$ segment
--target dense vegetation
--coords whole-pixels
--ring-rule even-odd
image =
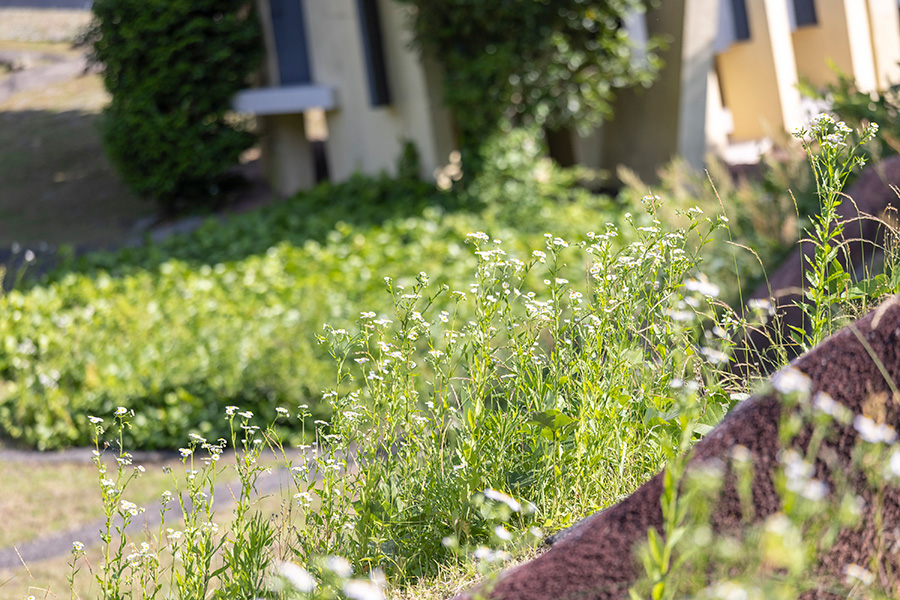
[[[657,228],[654,218],[686,225],[689,217],[675,213],[695,206],[713,215],[719,202],[708,186],[675,168],[663,194],[677,196],[648,215],[642,204],[641,183],[619,201],[579,189],[572,175],[535,159],[539,149],[527,136],[509,138],[508,147],[496,149],[504,168],[490,169],[466,195],[441,192],[419,181],[360,177],[340,185],[327,185],[253,213],[221,222],[211,219],[194,233],[137,248],[84,256],[47,277],[43,285],[17,290],[0,299],[0,309],[10,317],[2,321],[0,423],[4,436],[33,447],[56,448],[89,443],[93,430],[86,417],[124,406],[137,412],[127,433],[129,444],[147,448],[177,448],[191,429],[214,439],[227,433],[217,416],[225,405],[238,404],[266,418],[281,403],[307,403],[318,417],[331,411],[319,398],[333,380],[331,361],[314,339],[325,324],[343,325],[367,310],[383,315],[393,309],[382,278],[391,274],[400,285],[411,285],[419,271],[426,271],[433,283],[461,286],[476,259],[466,248],[466,233],[483,230],[504,241],[505,250],[527,257],[549,231],[571,241],[586,240],[587,228],[602,233],[610,222],[621,231],[614,245],[621,249],[648,237],[639,227]],[[736,253],[725,243],[731,235],[760,248],[763,256],[777,247],[777,230],[756,227],[750,189],[725,182],[719,192],[727,201],[744,196],[744,207],[732,214],[732,230],[714,230],[710,244],[701,249],[705,272],[737,298],[735,281],[752,281],[760,271],[754,257]],[[581,280],[581,259],[564,266],[568,279]],[[541,282],[529,281],[527,290],[538,291]],[[542,172],[541,183],[534,180],[534,170]],[[689,232],[691,245],[700,240]]]
[[[227,115],[233,95],[245,87],[261,63],[263,52],[261,31],[251,3],[244,0],[179,0],[97,0],[91,5],[95,20],[87,39],[93,41],[92,61],[101,64],[104,82],[113,99],[104,111],[101,131],[106,151],[123,181],[138,195],[156,202],[166,212],[217,203],[231,181],[227,170],[237,164],[240,154],[255,143],[255,138],[242,123]]]
[[[128,556],[124,534],[115,534],[116,519],[132,520],[140,510],[127,500],[127,482],[134,476],[123,440],[140,421],[142,407],[123,405],[89,417],[91,433],[121,448],[115,474],[97,462],[107,519],[102,570],[94,570],[95,584],[107,598],[181,597],[382,598],[386,579],[399,588],[417,585],[411,597],[449,597],[453,586],[421,593],[439,577],[459,578],[490,571],[542,534],[536,525],[555,530],[622,497],[669,460],[663,502],[665,531],[648,531],[641,578],[631,597],[794,598],[822,582],[808,575],[818,554],[828,548],[840,527],[856,527],[861,512],[852,487],[829,487],[816,479],[809,458],[787,449],[773,474],[784,509],[711,544],[707,518],[722,478],[713,468],[687,474],[679,457],[747,392],[747,382],[729,382],[722,369],[739,320],[720,300],[723,288],[705,276],[704,250],[719,254],[733,221],[694,205],[662,221],[663,200],[650,194],[618,219],[616,201],[579,192],[579,203],[544,197],[523,177],[505,179],[528,199],[531,219],[524,223],[516,208],[451,197],[375,224],[338,222],[322,243],[309,240],[217,266],[170,262],[114,277],[100,273],[62,276],[92,285],[164,279],[169,272],[208,283],[178,297],[187,305],[225,302],[214,279],[235,272],[228,289],[244,286],[258,296],[238,294],[245,310],[269,319],[254,303],[264,290],[279,298],[285,281],[302,288],[295,302],[310,294],[335,311],[317,336],[335,368],[320,390],[328,414],[310,425],[310,407],[283,396],[254,405],[270,418],[243,405],[219,406],[209,419],[227,428],[242,489],[249,492],[263,469],[257,461],[264,446],[281,455],[292,478],[277,521],[256,517],[251,496],[242,493],[226,530],[214,525],[213,485],[222,468],[222,442],[192,432],[181,449],[189,472],[161,502],[192,500],[184,527],[155,535]],[[816,247],[808,297],[812,327],[806,344],[822,338],[843,313],[856,311],[857,288],[833,259],[837,189],[858,161],[846,152],[847,128],[823,116],[807,135],[814,177],[823,192],[821,209],[808,232]],[[895,431],[859,427],[861,442],[853,452],[875,493],[900,474],[898,450],[888,455]],[[832,419],[848,423],[839,409],[814,410],[805,393],[802,375],[780,379],[777,388],[824,437]],[[882,598],[867,565],[848,565],[843,581],[828,581],[829,588],[850,596],[862,586]],[[281,432],[290,427],[316,426],[299,461],[286,449]],[[381,185],[394,189],[414,183],[359,180],[327,191],[330,195]],[[786,444],[801,426],[792,417],[780,425]],[[892,254],[886,263],[891,289],[897,290],[898,276]],[[734,468],[740,478],[753,472],[735,453]],[[590,215],[602,223],[580,235]],[[34,299],[61,283],[33,289]],[[339,284],[327,288],[322,269]],[[76,570],[83,550],[76,548],[72,565]],[[565,188],[565,173],[549,178]]]
[[[480,170],[483,144],[505,124],[546,126],[551,129],[567,127],[589,129],[610,116],[612,103],[616,90],[635,85],[650,85],[660,65],[657,55],[658,45],[656,39],[643,48],[638,48],[623,27],[629,13],[643,11],[647,3],[636,0],[582,0],[507,2],[488,0],[400,0],[413,6],[411,25],[420,51],[442,63],[444,80],[445,102],[455,115],[467,171]]]
[[[205,597],[380,598],[385,577],[399,587],[432,581],[446,568],[490,570],[542,533],[535,526],[557,529],[625,495],[707,432],[748,390],[748,382],[729,379],[723,370],[735,332],[744,324],[727,305],[755,268],[732,242],[772,248],[784,229],[754,231],[753,213],[784,201],[751,184],[723,184],[718,195],[676,165],[666,177],[665,196],[639,194],[640,182],[616,200],[579,189],[572,175],[528,155],[534,140],[512,139],[495,168],[464,192],[446,193],[410,179],[356,178],[224,223],[212,221],[193,234],[124,253],[91,255],[48,277],[43,284],[10,292],[0,300],[3,384],[0,423],[7,436],[44,448],[96,440],[98,456],[107,440],[119,453],[115,472],[96,458],[106,517],[101,568],[93,571],[96,585],[107,598]],[[794,509],[799,492],[787,486],[779,521],[746,530],[751,547],[716,558],[726,564],[736,556],[754,557],[743,576],[708,582],[707,571],[673,568],[710,558],[691,542],[703,533],[703,497],[682,486],[676,458],[666,489],[668,513],[665,539],[649,532],[642,589],[659,598],[717,594],[736,585],[792,598],[811,585],[804,573],[829,538],[799,535],[838,523],[853,525],[855,511],[818,494],[813,511]],[[825,117],[815,120],[806,142],[823,206],[807,233],[817,247],[809,293],[813,329],[804,343],[820,340],[863,293],[834,260],[838,190],[857,161],[846,152],[847,128]],[[139,474],[126,451],[135,445],[179,447],[188,471],[162,499],[163,514],[172,501],[185,506],[186,522],[137,542],[117,527],[141,513],[127,498],[128,481]],[[278,522],[258,517],[251,498],[263,447],[282,455],[292,479]],[[222,528],[215,522],[214,487],[226,446],[238,449],[231,466],[242,478],[232,522]],[[760,577],[772,563],[790,570],[786,578]],[[899,277],[889,254],[887,283],[896,291]],[[298,461],[286,449],[299,440],[305,453]],[[84,550],[75,546],[72,577]],[[379,208],[360,210],[359,197]]]

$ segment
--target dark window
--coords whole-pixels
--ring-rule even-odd
[[[281,85],[303,84],[312,82],[302,0],[271,0],[270,5],[273,30]]]
[[[750,29],[745,0],[731,0],[733,18],[734,20],[734,27],[735,39],[738,41],[745,41],[750,39]]]
[[[796,26],[817,25],[817,19],[814,0],[793,0]]]
[[[361,29],[363,51],[366,68],[371,106],[382,106],[390,104],[390,93],[383,47],[381,24],[378,8],[378,0],[357,0]]]

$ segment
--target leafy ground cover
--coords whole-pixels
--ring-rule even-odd
[[[466,197],[440,192],[421,182],[358,178],[337,186],[325,186],[292,199],[222,223],[214,219],[190,235],[115,253],[96,253],[73,261],[38,285],[9,293],[0,306],[10,317],[0,325],[4,351],[1,362],[0,425],[8,439],[47,449],[90,442],[88,415],[108,413],[119,405],[139,411],[127,435],[139,447],[177,447],[190,427],[203,435],[219,437],[215,417],[228,404],[242,405],[269,419],[278,403],[308,403],[320,417],[328,411],[318,400],[333,377],[325,349],[314,341],[324,323],[350,323],[362,312],[385,314],[392,309],[390,294],[385,294],[384,274],[392,274],[397,285],[412,286],[422,270],[438,285],[464,281],[478,260],[467,248],[466,234],[480,229],[504,241],[504,249],[527,258],[549,232],[574,242],[588,240],[586,230],[605,231],[609,223],[621,230],[617,248],[640,242],[659,226],[638,200],[632,205],[580,190],[559,172],[543,184],[526,184],[524,160],[509,173],[494,175],[508,195],[506,201],[492,201],[498,184],[488,185]],[[721,230],[700,245],[720,241],[702,251],[713,258],[707,263],[722,272],[734,263],[735,251],[725,245]],[[560,266],[560,278],[583,279],[584,257]],[[673,206],[664,218],[670,225],[691,220]],[[530,291],[540,280],[527,282]]]

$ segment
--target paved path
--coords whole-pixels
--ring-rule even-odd
[[[57,56],[37,53],[19,52],[14,56],[10,53],[3,53],[0,57],[0,62],[12,62],[23,59],[28,60],[31,54],[35,56],[34,60],[48,60],[50,64],[14,71],[0,80],[0,104],[16,93],[24,90],[42,87],[74,78],[87,72],[88,64],[85,56],[79,56],[71,58],[61,58]]]
[[[0,0],[0,40],[24,42],[73,42],[79,39],[91,20],[91,14],[83,5],[82,1],[79,6],[58,8],[46,7],[42,8],[18,6],[23,2]]]
[[[70,554],[74,541],[80,541],[87,547],[100,544],[99,534],[105,527],[105,518],[101,518],[87,524],[70,530],[50,534],[10,547],[0,549],[0,569],[14,569],[36,562]],[[262,474],[257,482],[256,491],[259,496],[269,495],[293,485],[286,471],[282,468],[269,474]],[[162,520],[158,503],[154,502],[145,513],[132,521],[125,531],[133,536],[143,531],[156,531]],[[214,489],[214,497],[221,500],[216,506],[219,512],[231,503],[229,499],[240,494],[240,489],[235,489],[235,483],[218,484]],[[180,506],[173,502],[173,508],[166,513],[166,522],[177,528],[184,514]],[[121,526],[122,520],[117,517],[116,525]],[[189,501],[185,504],[188,510],[192,508]]]

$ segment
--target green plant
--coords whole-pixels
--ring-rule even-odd
[[[496,524],[485,518],[476,500],[486,489],[531,500],[539,513],[519,512],[510,525],[524,530],[537,519],[555,529],[625,493],[657,468],[673,434],[683,426],[671,390],[696,371],[715,379],[715,365],[726,359],[727,337],[701,342],[695,339],[695,307],[706,307],[715,320],[714,284],[687,276],[696,266],[696,248],[686,244],[687,231],[700,231],[700,245],[723,222],[693,214],[686,230],[664,231],[661,224],[633,226],[637,241],[617,247],[618,230],[611,225],[575,244],[547,233],[543,250],[534,250],[526,262],[513,257],[500,242],[479,231],[467,235],[479,258],[474,279],[465,291],[435,283],[423,272],[408,286],[385,278],[395,306],[393,314],[363,311],[356,332],[330,327],[322,338],[338,366],[338,377],[325,395],[333,409],[317,440],[318,483],[309,470],[297,478],[298,492],[319,501],[319,511],[309,514],[300,547],[301,559],[334,552],[348,557],[363,572],[377,566],[401,582],[429,575],[459,547],[478,547],[496,533]],[[726,393],[717,390],[700,399],[706,425],[716,421],[731,403]],[[585,284],[569,283],[569,261],[590,266]],[[645,198],[646,210],[654,216],[659,199]],[[349,469],[347,457],[351,447],[361,468]]]
[[[807,573],[814,553],[827,547],[838,527],[852,525],[860,510],[851,494],[841,494],[835,504],[824,502],[810,466],[832,417],[847,426],[847,417],[821,399],[809,403],[796,376],[776,381],[787,402],[816,425],[802,452],[784,454],[775,475],[785,508],[756,526],[713,540],[706,518],[722,472],[687,470],[679,454],[710,429],[745,389],[723,388],[720,372],[739,322],[717,299],[719,287],[700,273],[703,250],[729,222],[695,207],[673,214],[685,225],[670,228],[660,197],[643,196],[641,213],[623,215],[618,226],[606,200],[583,196],[603,227],[578,238],[573,232],[588,220],[582,205],[544,199],[536,192],[531,223],[510,223],[505,208],[447,212],[434,205],[369,228],[343,223],[299,247],[284,243],[262,255],[214,266],[169,261],[153,273],[66,275],[58,284],[8,296],[11,328],[29,321],[35,348],[8,354],[7,368],[31,373],[34,386],[49,374],[23,362],[50,356],[46,305],[30,314],[30,305],[46,301],[58,319],[114,305],[119,312],[146,289],[177,290],[173,301],[206,319],[203,306],[232,318],[247,310],[273,340],[283,323],[266,324],[267,314],[301,313],[330,302],[334,312],[320,339],[322,351],[336,366],[321,395],[329,410],[315,413],[295,395],[242,398],[260,412],[209,403],[211,431],[227,430],[241,483],[229,526],[217,525],[213,502],[215,476],[223,466],[222,443],[210,445],[197,429],[183,452],[188,475],[176,493],[186,515],[184,530],[162,531],[144,548],[111,525],[106,533],[107,588],[125,598],[153,598],[170,589],[175,597],[253,597],[279,599],[381,598],[386,575],[399,588],[435,577],[446,566],[474,561],[486,573],[508,560],[517,540],[535,539],[537,524],[553,531],[618,500],[671,460],[663,495],[664,532],[650,534],[643,564],[649,578],[633,590],[641,598],[726,597],[729,590],[744,589],[748,597],[793,598],[817,584]],[[291,478],[278,522],[258,518],[251,496],[263,446],[280,456]],[[861,447],[856,463],[871,478],[900,473],[900,460],[878,444]],[[138,406],[115,408],[119,448],[143,426]],[[752,468],[737,450],[731,462],[742,507],[753,506],[748,483]],[[119,474],[106,501],[110,512],[140,510],[122,502],[128,456],[120,451]],[[552,214],[567,235],[545,234],[538,250],[525,232],[552,224]],[[781,430],[786,445],[795,440],[802,425],[787,412]],[[242,321],[222,339],[244,339],[256,324]],[[166,296],[153,293],[136,309],[145,315],[151,302],[165,309]],[[300,457],[287,450],[287,431],[300,431]],[[484,223],[502,232],[495,237],[469,228]],[[173,438],[191,424],[189,415],[172,427]],[[365,271],[408,273],[377,280]],[[253,304],[260,297],[277,300],[277,306]],[[869,572],[860,566],[853,575],[865,580]],[[474,247],[474,254],[462,251],[463,239]],[[276,423],[262,431],[258,419]],[[850,297],[831,297],[843,307]],[[410,263],[423,270],[409,276]]]
[[[709,214],[721,213],[727,218],[728,227],[717,230],[701,250],[704,273],[723,289],[722,300],[731,306],[741,306],[746,296],[764,279],[765,269],[778,264],[797,240],[799,228],[792,225],[798,221],[792,196],[783,189],[776,192],[769,186],[750,179],[733,180],[725,164],[714,157],[709,157],[706,172],[699,172],[684,161],[677,158],[660,170],[660,181],[652,186],[645,183],[634,173],[624,168],[619,168],[619,176],[625,185],[617,199],[627,207],[635,205],[651,188],[667,201],[660,207],[660,221],[683,226],[687,221],[686,214],[698,212]]]
[[[832,306],[839,298],[853,295],[851,276],[843,267],[838,259],[838,253],[844,251],[839,241],[843,231],[843,224],[838,217],[837,209],[842,204],[842,191],[854,167],[865,165],[865,159],[857,153],[860,147],[874,137],[878,130],[878,125],[873,122],[860,135],[860,143],[846,148],[848,137],[853,131],[844,123],[834,120],[830,115],[820,114],[812,120],[809,131],[802,127],[795,134],[804,143],[813,171],[821,207],[814,219],[812,229],[809,234],[815,249],[805,274],[810,287],[804,292],[808,302],[800,305],[809,321],[809,332],[797,330],[807,348],[817,344],[840,327],[839,322],[833,318]],[[813,152],[813,143],[818,147],[818,152]]]
[[[655,600],[684,597],[727,598],[796,598],[824,587],[832,594],[854,598],[866,587],[865,597],[888,597],[890,586],[872,585],[876,578],[862,565],[846,564],[844,581],[823,580],[813,565],[836,542],[840,533],[858,525],[864,507],[859,492],[865,485],[874,489],[877,520],[883,515],[884,489],[897,477],[884,455],[897,438],[894,430],[863,415],[855,415],[822,391],[811,397],[812,381],[801,372],[790,367],[777,375],[772,386],[782,406],[779,424],[779,464],[773,475],[781,508],[756,524],[751,485],[754,476],[750,450],[737,446],[725,463],[702,466],[690,472],[684,468],[688,456],[673,456],[665,470],[662,498],[663,531],[648,530],[648,542],[640,553],[646,576],[630,590],[632,599],[649,597]],[[823,113],[813,119],[809,131],[802,127],[795,134],[803,143],[815,177],[821,207],[809,235],[816,248],[809,261],[806,314],[812,324],[810,330],[797,332],[810,347],[834,331],[845,312],[855,312],[852,302],[865,295],[866,285],[850,286],[849,276],[837,260],[842,225],[836,211],[841,201],[841,191],[853,168],[864,162],[857,154],[859,145],[847,146],[850,127]],[[724,468],[730,471],[741,505],[741,526],[714,530],[709,508],[726,480]],[[852,421],[860,436],[848,465],[842,462],[834,447],[825,448],[835,427],[848,427]],[[873,122],[860,135],[860,145],[870,141],[879,128]],[[690,445],[682,440],[681,449]]]
[[[262,38],[252,5],[244,0],[215,1],[125,0],[99,0],[91,5],[95,19],[87,38],[93,41],[92,61],[102,65],[104,82],[113,99],[104,111],[101,129],[105,148],[124,182],[137,194],[155,201],[167,212],[216,202],[230,182],[227,170],[238,162],[239,155],[255,142],[246,125],[228,116],[232,96],[246,84],[262,60]]]
[[[285,202],[223,222],[212,219],[191,235],[175,236],[159,243],[112,253],[92,253],[47,278],[43,285],[19,286],[0,299],[0,427],[7,439],[45,449],[90,444],[93,428],[84,415],[108,412],[122,405],[137,412],[125,435],[128,446],[176,448],[189,430],[213,439],[229,434],[216,416],[226,404],[236,404],[271,419],[273,403],[306,403],[318,419],[328,414],[319,397],[331,378],[327,353],[312,340],[322,322],[347,320],[364,310],[387,311],[391,306],[376,272],[402,272],[411,264],[431,273],[437,283],[461,282],[475,261],[464,249],[465,232],[489,227],[507,240],[508,249],[524,251],[548,229],[572,236],[590,219],[616,221],[609,198],[579,192],[577,203],[551,197],[560,186],[530,191],[532,211],[527,221],[507,204],[460,199],[419,181],[356,177],[343,184],[323,186]],[[490,199],[501,193],[485,186],[483,196]]]
[[[864,132],[872,123],[879,123],[882,127],[877,137],[870,138],[871,143],[859,149],[866,158],[877,160],[900,152],[900,132],[895,125],[900,117],[900,84],[893,84],[887,90],[880,92],[864,92],[859,90],[853,77],[845,73],[835,70],[836,81],[819,89],[807,82],[803,82],[800,89],[804,95],[826,103],[834,114],[858,132]]]
[[[436,58],[443,66],[445,101],[455,115],[467,172],[473,173],[482,167],[481,145],[498,131],[502,122],[507,119],[516,124],[535,124],[553,129],[565,127],[585,128],[597,125],[611,114],[611,103],[615,90],[638,84],[649,85],[659,67],[656,40],[638,51],[621,25],[630,12],[644,10],[644,3],[634,0],[608,0],[585,2],[581,0],[501,2],[486,0],[400,0],[413,6],[411,25],[420,52]]]

